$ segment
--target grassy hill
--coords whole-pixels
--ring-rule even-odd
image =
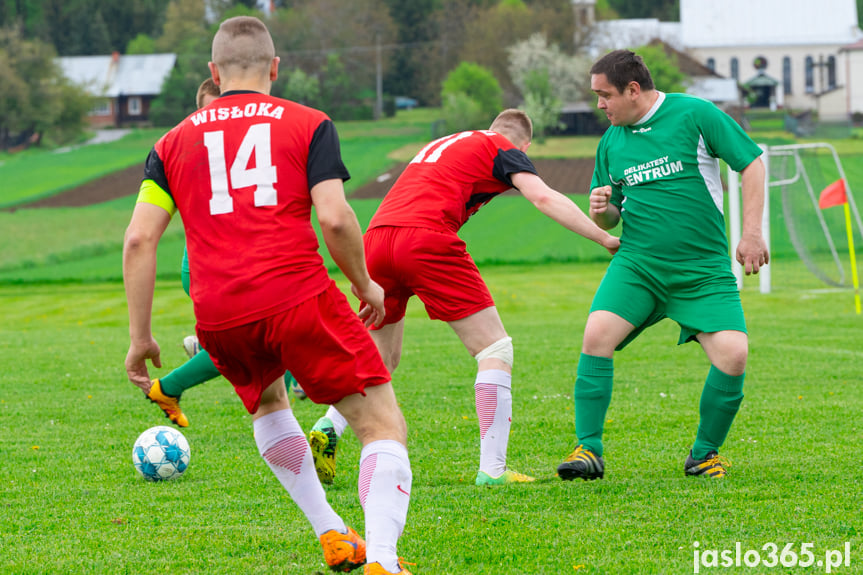
[[[130,195],[106,203],[80,208],[22,209],[12,212],[0,212],[0,283],[120,281],[122,239],[134,202],[134,191]],[[478,264],[563,262],[603,260],[606,256],[601,248],[576,237],[549,221],[519,196],[502,196],[487,206],[463,228],[461,234]],[[119,167],[130,162],[141,162],[161,130],[142,130],[112,144],[82,147],[62,154],[35,150],[16,156],[0,156],[1,202],[14,203],[55,193],[63,185],[78,184],[101,173],[105,165]],[[395,164],[409,160],[431,136],[431,127],[438,114],[435,110],[411,110],[380,122],[349,122],[337,124],[342,141],[343,156],[353,176],[347,185],[349,193]],[[551,138],[530,148],[532,158],[591,157],[599,139],[595,137]],[[787,230],[782,204],[782,189],[771,189],[771,220],[772,252],[774,259],[798,259]],[[177,279],[183,244],[183,231],[178,217],[174,219],[160,247],[159,278]],[[863,139],[835,141],[852,190],[863,190]],[[377,199],[351,200],[361,224],[365,226],[379,203]],[[788,133],[769,130],[753,133],[755,140],[781,144],[793,141]],[[845,233],[840,209],[824,212],[827,222]],[[848,257],[843,237],[836,241],[843,259]],[[587,209],[586,198],[574,196],[576,203]],[[328,267],[333,262],[325,255]]]

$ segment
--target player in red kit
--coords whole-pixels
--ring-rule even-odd
[[[552,189],[541,179],[525,153],[532,139],[532,123],[527,115],[513,108],[499,114],[488,130],[460,132],[434,141],[421,149],[390,190],[373,217],[364,238],[369,272],[386,292],[386,315],[381,325],[373,328],[372,335],[391,374],[399,364],[402,346],[405,311],[409,298],[416,294],[424,304],[430,318],[448,322],[479,365],[474,387],[480,430],[480,461],[476,485],[495,485],[533,481],[530,477],[507,468],[506,457],[512,410],[511,377],[514,350],[490,294],[457,232],[473,214],[497,195],[515,187],[544,214],[570,230],[596,242],[614,254],[620,241],[595,225],[569,198]],[[319,475],[334,468],[334,454],[330,444],[344,427],[336,405],[317,423],[310,438]]]
[[[146,359],[160,367],[159,348],[150,331],[157,244],[175,210],[181,214],[186,233],[197,335],[218,369],[232,384],[253,418],[255,441],[264,460],[308,518],[323,547],[326,561],[332,570],[349,571],[366,563],[366,573],[402,573],[395,546],[405,524],[412,478],[406,446],[406,425],[395,399],[388,372],[365,326],[382,321],[384,293],[367,273],[359,223],[344,197],[343,182],[349,175],[341,160],[336,129],[325,113],[268,95],[279,66],[267,26],[254,17],[235,17],[223,22],[213,40],[210,71],[222,94],[214,102],[189,116],[157,142],[146,161],[145,177],[124,243],[124,276],[129,307],[131,343],[125,364],[130,380],[143,389],[150,385]],[[305,435],[291,411],[283,379],[286,368],[302,380],[306,393],[313,401],[337,405],[361,440],[361,502],[365,511],[367,544],[330,507],[317,476]],[[353,293],[366,304],[359,318],[325,270],[309,215],[314,205],[329,254],[351,282]]]

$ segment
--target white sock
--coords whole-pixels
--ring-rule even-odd
[[[511,427],[512,407],[511,374],[502,370],[486,370],[478,372],[475,385],[475,399],[480,428],[480,470],[492,477],[499,477],[506,469],[506,461],[508,441]]]
[[[346,533],[346,525],[329,504],[314,467],[311,451],[304,433],[291,410],[285,409],[262,416],[254,421],[254,435],[260,453],[278,479],[309,520],[317,536],[334,529],[342,533]]]
[[[361,454],[358,487],[360,500],[365,513],[367,556],[367,563],[377,562],[390,572],[397,573],[401,571],[398,563],[397,542],[405,526],[411,491],[412,476],[407,449],[400,443],[393,440],[379,440],[370,443],[363,448]]]
[[[334,426],[335,432],[338,437],[341,437],[348,426],[348,422],[334,406],[330,405],[326,413],[326,415],[332,422]]]

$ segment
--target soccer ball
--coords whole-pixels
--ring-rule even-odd
[[[152,481],[159,481],[173,479],[181,476],[188,466],[190,459],[190,447],[185,437],[174,428],[166,426],[158,426],[146,430],[137,439],[133,447],[133,462],[138,472],[145,478]]]

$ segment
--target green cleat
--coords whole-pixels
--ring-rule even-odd
[[[706,458],[701,460],[694,460],[691,450],[685,462],[684,470],[686,476],[697,476],[704,475],[713,478],[724,478],[726,475],[726,467],[730,467],[730,461],[718,455],[717,451],[712,451],[708,453]]]
[[[335,476],[336,468],[336,451],[338,442],[338,438],[332,421],[327,417],[322,417],[316,423],[309,435],[309,442],[313,457],[315,468],[319,479],[322,484],[332,484]]]
[[[580,444],[557,468],[558,475],[563,480],[572,480],[578,478],[585,480],[601,479],[604,475],[604,463],[603,458],[586,449]]]
[[[516,483],[527,483],[535,481],[535,478],[526,475],[507,468],[499,477],[492,477],[483,471],[479,471],[476,478],[475,483],[478,486],[495,486]]]

